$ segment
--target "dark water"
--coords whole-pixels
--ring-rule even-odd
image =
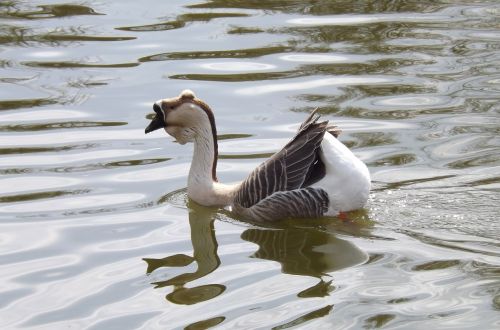
[[[405,329],[500,329],[500,113],[500,6],[497,1],[290,1],[216,0],[204,2],[180,1],[90,1],[69,3],[36,1],[0,1],[0,328],[76,329],[283,329],[287,328],[320,329],[400,328]],[[200,207],[186,200],[185,189],[192,148],[175,144],[160,131],[144,136],[153,100],[174,96],[187,87],[214,108],[220,136],[219,180],[227,183],[243,179],[250,170],[283,145],[311,109],[318,106],[324,116],[344,129],[340,138],[371,168],[374,189],[366,209],[349,214],[350,222],[339,219],[288,220],[270,228],[242,223],[224,211]]]

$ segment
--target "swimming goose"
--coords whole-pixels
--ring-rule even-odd
[[[340,132],[335,126],[329,126],[328,121],[318,122],[319,116],[314,110],[301,125],[296,134],[284,148],[259,165],[242,183],[230,185],[219,183],[216,174],[218,153],[217,134],[214,115],[210,107],[189,90],[185,90],[177,97],[160,100],[154,103],[153,108],[156,114],[145,130],[146,134],[155,130],[162,128],[182,145],[194,141],[194,152],[188,179],[188,196],[197,203],[206,206],[231,206],[232,210],[247,219],[257,221],[269,221],[292,217],[308,217],[335,216],[340,213],[361,208],[367,201],[370,189],[370,174],[365,164],[337,139]]]

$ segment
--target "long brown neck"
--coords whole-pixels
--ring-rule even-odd
[[[217,132],[216,130],[215,123],[215,121],[211,122],[212,137],[213,143],[213,151],[212,172],[212,179],[214,182],[218,182],[217,173],[218,150]]]

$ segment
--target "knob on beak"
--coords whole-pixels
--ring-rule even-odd
[[[151,123],[147,126],[145,130],[145,134],[149,133],[155,130],[166,127],[166,124],[163,117],[163,113],[160,107],[156,103],[152,106],[156,114]]]

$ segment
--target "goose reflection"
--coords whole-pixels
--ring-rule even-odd
[[[327,230],[311,225],[310,227],[287,226],[282,228],[251,228],[242,233],[242,238],[259,246],[253,257],[276,261],[281,264],[283,273],[315,277],[321,279],[316,285],[299,293],[298,297],[320,297],[328,295],[334,288],[331,280],[325,281],[323,277],[330,277],[329,273],[363,263],[368,260],[368,255],[356,247],[353,243],[339,238]]]
[[[191,230],[191,240],[193,247],[193,257],[183,254],[176,254],[162,259],[144,258],[148,266],[147,271],[148,274],[161,267],[182,267],[187,266],[194,261],[197,265],[196,271],[184,273],[164,281],[154,282],[155,288],[159,288],[169,286],[173,286],[173,291],[165,297],[172,303],[189,305],[215,298],[225,291],[225,286],[218,284],[211,284],[188,288],[186,284],[203,277],[211,273],[218,268],[220,264],[220,260],[217,254],[217,242],[215,237],[214,222],[216,212],[212,209],[200,206],[193,202],[188,201],[189,213],[189,222]]]
[[[360,264],[368,260],[367,254],[348,241],[339,238],[334,234],[338,228],[330,222],[320,222],[312,220],[306,224],[302,222],[298,223],[284,222],[273,227],[254,227],[246,229],[241,235],[242,239],[256,244],[258,248],[252,257],[280,262],[283,273],[314,277],[320,279],[317,284],[298,293],[298,297],[322,297],[328,295],[334,288],[331,278],[325,282],[324,277],[330,278],[329,273]],[[221,264],[217,251],[218,246],[214,228],[217,210],[201,206],[188,200],[189,214],[189,222],[191,230],[191,240],[193,248],[193,255],[175,254],[161,259],[145,258],[148,274],[162,267],[185,267],[195,262],[198,268],[193,272],[186,272],[163,281],[154,282],[155,288],[173,286],[173,291],[165,297],[170,302],[178,304],[189,305],[215,298],[224,292],[226,288],[223,284],[210,284],[194,287],[186,287],[188,283],[208,275],[217,269]]]

